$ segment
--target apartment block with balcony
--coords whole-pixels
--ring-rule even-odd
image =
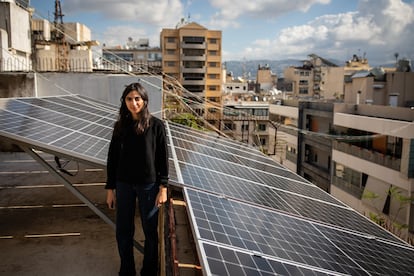
[[[332,176],[331,194],[365,215],[379,219],[381,224],[385,225],[390,230],[404,238],[413,233],[414,229],[414,205],[412,199],[414,192],[414,109],[372,105],[335,104],[334,117],[334,128],[339,138],[333,142],[332,159],[333,163]],[[405,226],[400,228],[395,225]]]
[[[236,102],[227,102],[223,107],[223,114],[220,123],[220,130],[225,134],[233,138],[238,141],[258,147],[264,154],[275,155],[275,146],[276,130],[270,122],[269,119],[269,104],[266,102],[244,101],[238,101]]]
[[[178,80],[188,93],[185,94],[193,108],[200,115],[209,120],[210,123],[218,127],[221,116],[222,97],[222,68],[221,47],[222,35],[221,31],[213,30],[209,30],[198,24],[193,22],[181,25],[174,29],[162,29],[160,36],[162,55],[162,69],[164,73]],[[204,103],[197,106],[197,102]]]
[[[305,178],[312,182],[325,191],[330,193],[330,189],[331,175],[330,177],[331,162],[332,142],[329,136],[332,129],[333,113],[333,104],[331,103],[300,101],[299,104],[298,130],[298,146],[297,159],[298,167],[297,172]]]
[[[277,138],[276,143],[278,150],[276,156],[276,160],[315,184],[326,192],[330,192],[330,187],[331,177],[330,172],[331,168],[332,142],[330,138],[333,125],[333,104],[321,102],[313,101],[281,100],[280,104],[270,106],[270,120],[276,125],[277,133]]]
[[[292,90],[291,97],[296,99],[297,98],[310,98],[314,96],[313,89],[312,90],[313,84],[313,76],[312,67],[304,65],[300,67],[292,67],[294,66],[289,67],[284,70],[284,81],[292,83]]]
[[[314,54],[309,55],[309,60],[304,61],[302,66],[298,67],[291,66],[285,69],[284,74],[284,83],[293,83],[293,92],[290,96],[294,98],[300,98],[307,99],[305,98],[328,99],[343,99],[345,69],[321,57]]]
[[[273,157],[274,159],[292,171],[297,172],[298,164],[297,165],[298,159],[297,155],[298,153],[298,129],[299,107],[298,101],[292,100],[283,100],[278,104],[271,104],[269,107],[269,118],[275,127],[276,131],[276,153]]]
[[[157,72],[161,71],[162,57],[162,52],[160,47],[151,47],[148,39],[140,39],[136,42],[131,38],[129,38],[125,46],[102,47],[102,61],[99,65],[99,69],[109,70],[113,70],[117,71],[120,70],[135,72]]]

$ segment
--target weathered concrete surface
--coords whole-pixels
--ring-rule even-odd
[[[118,275],[119,261],[114,230],[86,206],[53,177],[39,164],[24,152],[12,153],[0,152],[0,276],[5,275],[10,276],[17,275],[21,276],[44,275]],[[202,275],[191,232],[189,225],[185,203],[179,190],[173,193],[173,201],[176,243],[176,263],[180,276]],[[105,205],[105,192],[104,187],[105,175],[104,171],[71,162],[65,168],[77,175],[72,177],[66,176],[70,181],[101,210],[114,220],[114,211],[108,210]],[[136,232],[135,239],[142,245],[144,239],[141,230],[139,216],[136,216]],[[142,260],[142,254],[136,249],[135,254],[137,272],[139,271]],[[44,159],[54,166],[53,155],[40,154]],[[168,269],[167,275],[171,275],[171,264]],[[172,254],[169,250],[166,254]]]
[[[87,207],[25,153],[0,153],[0,275],[117,275],[119,263],[114,230]],[[72,179],[73,183],[79,183],[78,189],[113,219],[114,213],[105,208],[104,173],[81,165],[77,176]],[[142,255],[136,250],[137,270],[142,260]],[[137,231],[136,240],[141,243],[143,239],[141,232]],[[77,169],[76,164],[70,164],[69,169]],[[41,155],[48,160],[52,161],[53,157]],[[140,225],[137,217],[137,230]]]

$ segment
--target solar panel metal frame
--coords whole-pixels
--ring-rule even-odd
[[[0,128],[0,135],[12,141],[17,144],[30,146],[32,148],[50,153],[59,156],[85,163],[93,165],[99,168],[105,168],[106,164],[106,153],[102,154],[105,158],[96,158],[57,146],[43,142],[10,132]],[[91,99],[77,95],[72,95],[70,96],[36,98],[14,98],[0,99],[0,105],[3,105],[8,102],[15,102],[26,105],[25,108],[35,108],[42,110],[42,106],[31,106],[31,103],[27,104],[26,102],[53,99],[70,99],[72,103],[78,105],[80,101],[82,101],[95,104],[99,106],[106,106],[106,108],[112,108],[114,117],[116,114],[115,107],[97,102]],[[16,114],[18,113],[8,111],[2,106],[1,112],[7,112],[22,119],[33,120],[34,123],[38,122],[40,123],[39,127],[45,128],[46,123],[48,126],[47,130],[55,130],[59,129],[62,132],[66,130],[66,135],[70,135],[74,133],[80,133],[79,130],[71,130],[46,121],[41,121],[35,117],[31,117],[25,114]],[[106,136],[111,135],[113,129],[109,127]],[[109,144],[109,139],[103,144],[106,144],[106,151]],[[11,120],[9,118],[0,117],[0,120]],[[74,117],[74,120],[83,120],[78,118]],[[93,122],[92,121],[91,125],[99,125]],[[103,140],[100,136],[96,138]],[[78,102],[72,101],[74,100],[78,100]],[[65,114],[60,112],[57,114]],[[48,109],[43,111],[48,112]]]
[[[243,249],[220,244],[213,240],[206,240],[198,234],[196,218],[191,207],[192,202],[187,193],[191,191],[207,194],[212,197],[225,198],[253,208],[257,208],[283,216],[288,216],[305,221],[306,215],[298,213],[292,206],[286,205],[283,210],[261,204],[261,201],[272,200],[277,200],[281,203],[293,202],[298,195],[293,192],[284,191],[277,184],[269,185],[270,182],[284,179],[306,187],[312,184],[303,178],[292,173],[256,149],[244,144],[210,133],[201,132],[175,123],[166,122],[169,152],[170,178],[170,183],[175,186],[182,187],[189,205],[190,220],[196,237],[197,248],[205,266],[205,273],[209,274],[206,254],[202,251],[207,247],[215,247],[219,250],[234,250],[242,254],[257,257],[257,252],[250,252]],[[84,96],[68,96],[33,98],[0,99],[0,136],[25,148],[36,149],[102,168],[106,167],[106,152],[112,130],[106,124],[115,122],[117,107],[104,103],[99,103]],[[73,118],[85,126],[97,126],[92,131],[102,128],[96,132],[105,137],[94,137],[106,144],[98,149],[104,153],[99,158],[73,151],[73,147],[66,148],[61,145],[69,146],[73,142],[67,141],[57,145],[39,141],[29,137],[53,138],[57,133],[45,134],[45,130],[34,132],[26,137],[17,135],[18,131],[8,132],[3,129],[6,124],[13,125],[9,118],[5,118],[4,103],[15,101],[17,105],[30,100],[40,103],[36,108],[45,111],[37,114],[42,116],[51,131],[59,128],[68,135],[80,136],[77,127],[71,127],[68,118]],[[407,244],[393,236],[371,235],[343,227],[333,226],[321,221],[313,215],[308,214],[307,223],[317,226],[338,243],[351,244],[351,238],[364,237],[368,245],[374,242],[388,243],[391,247],[397,245],[405,249]],[[213,172],[220,175],[223,181],[239,181],[240,187],[227,187],[227,192],[208,188],[209,186],[197,186],[188,175],[189,171],[185,169],[199,170],[194,177],[200,177],[199,172],[210,173],[209,178],[203,178],[204,185],[214,180]],[[247,185],[258,185],[264,189],[266,195],[271,196],[260,200],[251,201],[252,194],[248,194],[244,197],[239,195],[231,198],[231,189],[240,188],[243,182]],[[289,260],[277,258],[270,255],[264,255],[263,257],[277,266],[281,264],[296,271],[303,269],[308,270],[309,266]],[[73,106],[91,108],[91,101],[100,107],[94,111],[84,113],[85,119],[78,118],[79,113],[73,112],[63,105],[68,99]],[[27,126],[31,124],[37,127],[36,123],[39,119],[22,114],[8,113],[16,115],[15,120],[28,120],[23,125]],[[68,116],[61,121],[52,121],[61,119],[46,116],[62,110],[68,111]],[[336,200],[332,200],[329,204],[363,217],[341,203],[335,204]],[[312,199],[308,196],[301,195],[301,201],[325,203],[323,199]],[[222,166],[231,166],[234,174],[225,174],[222,168],[217,167],[218,163]],[[311,268],[318,276],[330,272],[322,268]],[[190,154],[194,161],[201,161],[198,165],[192,164],[182,153]],[[347,240],[341,240],[335,231],[341,231],[347,235]],[[244,173],[240,169],[252,170],[245,175],[246,179],[236,175]],[[92,142],[84,146],[83,151],[97,142]],[[101,109],[108,109],[108,116],[103,115]],[[364,217],[365,220],[373,225],[375,224]],[[380,230],[379,226],[374,226],[380,232],[386,230]],[[22,107],[31,109],[30,105]],[[290,180],[289,175],[295,177]],[[259,169],[265,170],[262,174]],[[267,275],[264,270],[262,275]],[[83,128],[88,131],[92,129]],[[95,112],[101,114],[97,116]]]
[[[407,244],[395,243],[375,238],[369,235],[362,235],[341,229],[324,225],[317,222],[311,221],[267,209],[206,192],[185,188],[184,192],[190,215],[194,233],[200,248],[206,243],[232,251],[239,252],[278,262],[295,265],[314,272],[329,275],[381,275],[384,270],[386,275],[400,275],[408,271],[414,271],[414,264],[412,260],[414,256],[414,248]],[[208,269],[213,265],[208,262],[207,252],[202,252],[206,275],[210,275]],[[280,255],[272,253],[278,248],[288,253]],[[309,237],[300,233],[310,233],[316,239],[312,241]],[[325,268],[321,260],[330,260]],[[245,213],[240,213],[235,210],[246,210],[249,210]],[[290,226],[284,222],[285,220],[293,222]],[[286,245],[277,247],[278,242]],[[278,226],[275,226],[275,220],[279,220]],[[246,206],[235,209],[234,206]],[[338,263],[340,257],[344,262]],[[293,273],[283,275],[297,275]],[[390,261],[387,267],[386,260]],[[261,229],[256,234],[256,229]],[[284,218],[282,222],[278,218]],[[354,256],[360,256],[357,260]],[[198,202],[195,198],[200,198]],[[376,256],[375,260],[372,256]]]

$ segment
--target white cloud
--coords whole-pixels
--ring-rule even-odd
[[[313,4],[329,4],[331,0],[258,0],[254,1],[248,0],[210,0],[211,5],[220,11],[220,16],[229,20],[233,20],[242,16],[266,18],[274,18],[282,14],[292,11],[298,11],[306,12]]]
[[[112,0],[72,0],[63,2],[63,10],[67,13],[102,13],[106,18],[120,20],[144,23],[147,24],[153,24],[157,26],[175,26],[183,15],[183,5],[180,0],[155,0],[147,1],[125,0],[114,1]]]
[[[106,44],[107,46],[124,45],[130,36],[135,40],[142,38],[149,38],[151,46],[159,46],[159,34],[162,28],[174,28],[183,16],[183,5],[180,0],[157,0],[147,1],[125,0],[116,1],[110,0],[72,0],[70,1],[64,1],[62,9],[66,15],[87,14],[97,14],[101,16],[103,20],[113,20],[126,22],[124,25],[111,26],[104,30],[93,33],[94,37],[102,44]]]
[[[398,0],[361,0],[358,11],[332,15],[326,15],[316,18],[305,25],[293,26],[281,30],[270,43],[264,44],[259,40],[254,42],[241,53],[234,56],[248,56],[252,59],[259,58],[281,59],[290,57],[295,58],[304,58],[307,54],[316,53],[329,58],[335,58],[346,60],[361,50],[366,53],[371,64],[395,60],[394,53],[399,52],[401,57],[414,58],[414,50],[412,46],[414,42],[414,4],[408,4]]]
[[[127,41],[129,37],[134,38],[132,39],[137,40],[140,38],[147,38],[148,36],[146,30],[137,28],[136,27],[123,25],[121,26],[113,26],[109,27],[104,31],[103,36],[104,37],[100,38],[102,44],[106,44],[106,46],[119,46],[124,45]]]
[[[240,25],[237,21],[231,20],[230,20],[227,18],[223,18],[220,14],[216,13],[211,18],[208,26],[209,26],[210,29],[216,29],[220,30],[228,28],[232,28],[236,29],[240,27]]]

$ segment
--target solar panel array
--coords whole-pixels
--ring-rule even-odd
[[[205,275],[405,275],[414,273],[414,252],[413,248],[301,177],[285,168],[257,150],[244,144],[214,134],[198,131],[169,122],[166,123],[169,144],[170,172],[171,184],[183,187],[199,255]],[[117,115],[117,108],[79,96],[62,96],[57,97],[0,99],[0,136],[55,154],[62,154],[81,161],[91,162],[99,166],[105,166],[108,147],[113,125]]]

